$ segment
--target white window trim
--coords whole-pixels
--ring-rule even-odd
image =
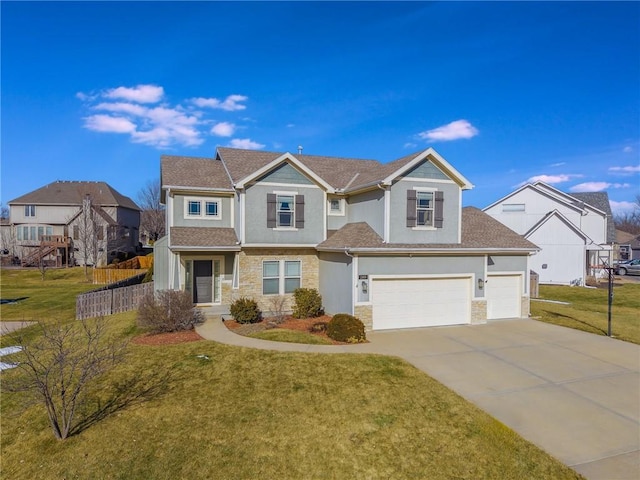
[[[187,219],[222,220],[222,197],[184,197],[184,218]],[[200,214],[198,215],[189,214],[189,202],[200,202]],[[218,204],[217,211],[217,215],[206,215],[206,202]]]
[[[335,197],[328,197],[327,206],[328,204],[328,215],[333,216],[345,216],[345,198],[341,197],[337,197],[333,196]],[[331,205],[332,201],[338,201],[340,207],[338,211],[335,211],[331,209]]]
[[[281,231],[296,231],[299,230],[295,227],[296,219],[295,196],[299,195],[298,191],[272,191],[276,196],[276,227],[272,230]],[[278,205],[278,196],[293,196],[292,209],[292,226],[279,226]]]
[[[285,293],[285,278],[300,278],[300,289],[302,286],[303,277],[302,272],[303,263],[301,259],[266,259],[262,261],[261,287],[262,295],[266,296],[281,295],[292,295],[294,292]],[[264,293],[264,262],[278,262],[278,293],[268,294]],[[285,277],[285,262],[298,262],[300,265],[300,273],[299,277]],[[269,279],[273,279],[277,277],[265,277]]]
[[[418,220],[417,215],[417,198],[416,201],[416,226],[411,228],[413,230],[428,231],[434,231],[438,229],[435,226],[435,193],[439,190],[434,188],[418,187],[413,188],[416,192],[427,193],[433,193],[433,203],[434,203],[432,211],[433,213],[433,217],[432,222],[434,225],[427,226],[423,225],[417,225]]]

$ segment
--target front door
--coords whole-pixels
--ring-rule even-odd
[[[213,278],[212,260],[195,260],[193,263],[194,270],[193,289],[194,303],[212,303],[213,299]]]

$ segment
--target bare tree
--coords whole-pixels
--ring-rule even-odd
[[[1,205],[0,208],[0,220],[9,220],[10,216],[10,210],[8,206],[6,205]]]
[[[147,235],[149,242],[154,242],[165,235],[165,207],[161,203],[161,188],[159,180],[151,180],[137,193],[138,203],[142,210],[141,217],[140,231]]]
[[[105,232],[105,220],[99,216],[90,195],[86,195],[79,211],[69,222],[72,232],[72,236],[76,253],[84,266],[85,276],[89,281],[89,266],[97,266],[100,260],[100,253],[105,252],[108,246],[107,241],[107,237],[111,232]]]
[[[107,339],[104,319],[96,319],[92,321],[82,321],[80,328],[72,323],[63,324],[59,322],[51,324],[39,323],[42,335],[37,341],[30,343],[18,338],[22,351],[18,366],[22,374],[3,382],[3,387],[11,391],[23,391],[35,395],[36,399],[45,406],[50,424],[57,439],[66,439],[82,422],[75,419],[93,381],[101,376],[123,361],[127,343]]]
[[[635,235],[640,234],[640,194],[637,194],[635,200],[635,207],[632,211],[618,214],[614,216],[614,220],[616,228]]]

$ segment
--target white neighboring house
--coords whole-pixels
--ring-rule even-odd
[[[596,192],[567,194],[542,182],[525,185],[483,209],[484,212],[540,247],[541,251],[531,258],[531,268],[538,273],[540,283],[551,284],[584,285],[588,276],[603,277],[607,272],[602,268],[613,264],[615,230],[607,192]]]

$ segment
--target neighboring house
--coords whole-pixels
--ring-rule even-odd
[[[584,285],[588,276],[602,277],[606,272],[604,268],[613,264],[615,229],[607,194],[603,192],[566,194],[542,182],[525,185],[483,209],[486,213],[540,247],[542,251],[531,260],[532,269],[539,274],[539,282],[549,284]]]
[[[622,261],[636,259],[640,259],[640,235],[636,235],[620,230],[616,230],[616,245],[618,249],[618,260]]]
[[[8,202],[10,210],[10,220],[12,236],[16,246],[16,255],[21,258],[23,264],[33,264],[41,258],[58,264],[101,265],[109,263],[115,258],[122,254],[135,251],[138,247],[138,232],[140,221],[140,209],[131,199],[121,194],[105,182],[69,181],[56,181]]]
[[[538,248],[476,208],[461,208],[462,192],[474,186],[432,148],[385,164],[374,161],[297,154],[218,148],[215,158],[168,156],[161,157],[162,200],[166,205],[168,233],[155,243],[155,288],[191,291],[195,304],[227,306],[238,297],[252,297],[266,313],[273,309],[272,300],[284,296],[290,310],[293,291],[299,287],[319,289],[327,313],[352,312],[371,330],[457,324],[483,323],[490,319],[527,316],[529,312],[529,279],[530,257]]]

